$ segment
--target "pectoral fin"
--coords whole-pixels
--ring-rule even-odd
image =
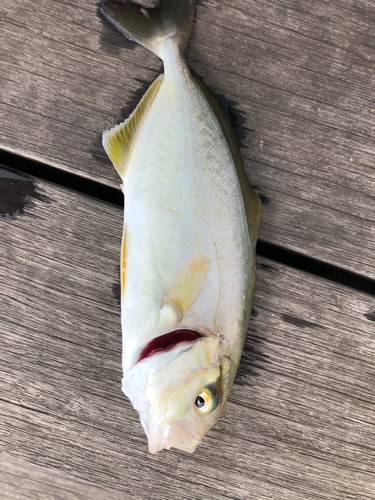
[[[183,318],[195,300],[202,288],[206,280],[209,267],[209,258],[202,252],[197,252],[188,259],[177,272],[172,281],[170,289],[165,298],[165,303],[172,306],[174,308],[178,308],[181,312],[181,319]]]

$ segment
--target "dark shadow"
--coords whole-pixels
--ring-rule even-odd
[[[325,329],[327,328],[323,326],[313,322],[308,321],[302,318],[297,317],[289,314],[282,314],[281,317],[283,321],[297,327],[302,329],[307,328],[312,328]]]
[[[303,255],[291,250],[266,242],[257,240],[257,255],[265,257],[281,263],[293,268],[298,269],[323,278],[375,296],[375,280],[359,275],[355,273],[318,260],[308,256]]]
[[[251,386],[254,378],[260,375],[260,371],[264,366],[266,364],[270,363],[268,356],[262,353],[263,340],[257,336],[256,328],[254,324],[258,315],[258,311],[253,308],[246,339],[239,366],[234,383],[234,384],[244,386]]]
[[[213,93],[223,108],[230,121],[232,126],[235,133],[236,138],[241,148],[248,149],[244,142],[246,138],[248,133],[254,132],[254,131],[246,127],[246,114],[238,108],[239,104],[238,102],[233,101],[222,95],[217,93]]]
[[[34,205],[33,201],[37,199],[46,203],[50,203],[50,199],[38,192],[38,187],[33,179],[24,174],[9,168],[2,168],[0,165],[0,217],[7,218],[14,218],[20,215],[26,215],[26,209],[31,209]],[[27,213],[28,217],[34,215]]]
[[[35,178],[39,178],[55,184],[101,200],[115,205],[123,207],[123,195],[120,189],[114,188],[93,180],[88,179],[76,174],[70,173],[43,163],[8,152],[0,150],[0,164],[17,170],[18,174],[21,172]]]
[[[128,39],[121,33],[101,14],[100,9],[102,2],[97,2],[97,14],[102,24],[102,29],[99,38],[99,42],[102,50],[106,53],[112,55],[119,56],[121,49],[133,50],[137,45],[137,43]]]
[[[92,157],[93,158],[97,161],[112,168],[112,164],[103,147],[102,142],[102,134],[98,134],[94,140],[92,144],[92,148],[88,149]],[[114,126],[116,125],[115,123]]]
[[[372,312],[364,314],[364,316],[365,316],[367,320],[375,322],[375,311]]]
[[[120,272],[120,265],[116,265],[116,281],[113,283],[112,287],[112,291],[113,295],[116,300],[117,303],[120,307],[121,303],[121,293]]]
[[[161,74],[163,70],[163,66],[161,64],[160,70],[155,71],[153,77],[148,80],[139,78],[134,78],[140,85],[140,86],[127,101],[125,105],[121,110],[121,118],[119,122],[120,123],[127,119],[131,113],[135,110],[138,105],[140,101],[151,85],[155,80],[157,76]]]

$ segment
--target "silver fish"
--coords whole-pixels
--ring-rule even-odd
[[[121,315],[123,338],[123,372],[122,389],[138,412],[152,453],[173,447],[192,452],[223,411],[239,364],[250,317],[255,279],[255,248],[261,212],[261,206],[246,177],[240,151],[230,124],[222,108],[204,82],[191,74],[184,56],[194,16],[195,0],[164,0],[158,9],[145,9],[133,3],[109,1],[102,4],[101,11],[123,34],[158,55],[164,62],[164,74],[159,76],[150,87],[135,110],[126,121],[103,134],[103,146],[121,178],[125,200],[124,225],[121,264]]]

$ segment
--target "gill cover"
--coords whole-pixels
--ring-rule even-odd
[[[148,438],[150,452],[155,453],[163,449],[172,447],[193,452],[208,430],[212,427],[219,417],[222,409],[221,400],[221,373],[219,357],[219,338],[213,335],[199,339],[193,343],[182,342],[169,351],[158,353],[137,363],[132,369],[127,372],[123,379],[122,389],[140,415],[141,422]],[[201,400],[205,398],[205,405]]]

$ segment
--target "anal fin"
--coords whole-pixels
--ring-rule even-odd
[[[122,240],[121,251],[121,262],[120,266],[121,280],[121,299],[123,302],[125,293],[126,265],[127,252],[126,247],[126,232],[125,228],[124,228]]]
[[[105,150],[122,180],[125,174],[128,163],[136,137],[142,125],[163,81],[164,75],[160,75],[152,84],[139,103],[137,107],[127,120],[113,128],[103,133],[102,143]]]

